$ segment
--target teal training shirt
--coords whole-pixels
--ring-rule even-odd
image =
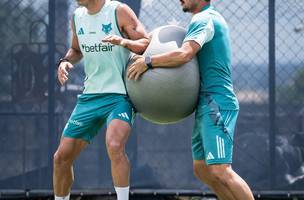
[[[202,11],[194,15],[189,26],[184,42],[189,41],[194,41],[199,44],[201,48],[197,55],[199,64],[201,81],[200,92],[200,102],[208,102],[203,99],[207,95],[211,95],[220,107],[221,110],[235,110],[239,109],[238,101],[234,92],[233,89],[231,74],[231,50],[229,32],[228,26],[225,20],[218,12],[214,10],[212,6],[208,5],[202,9]]]
[[[80,48],[83,55],[84,63],[84,69],[86,77],[84,84],[84,89],[83,93],[87,94],[94,93],[111,93],[126,94],[126,92],[123,75],[130,55],[129,50],[120,46],[102,42],[102,39],[110,35],[118,35],[122,37],[117,23],[116,8],[120,3],[117,1],[106,0],[104,5],[98,13],[92,15],[88,13],[87,9],[84,7],[77,8],[74,14],[74,18],[75,32],[76,32]]]

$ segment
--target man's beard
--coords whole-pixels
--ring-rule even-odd
[[[183,12],[189,12],[189,8],[183,8],[183,10],[182,8]]]

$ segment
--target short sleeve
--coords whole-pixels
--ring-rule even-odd
[[[213,39],[214,33],[214,25],[212,19],[199,19],[195,18],[197,19],[192,19],[185,37],[184,42],[189,41],[194,41],[200,45],[201,47],[206,43]]]

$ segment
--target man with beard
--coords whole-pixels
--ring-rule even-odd
[[[175,67],[190,61],[193,57],[197,55],[199,64],[201,82],[199,102],[196,109],[195,126],[192,135],[192,147],[194,172],[197,178],[208,185],[216,194],[222,200],[253,200],[254,198],[248,184],[231,168],[233,148],[233,140],[234,130],[238,115],[239,105],[235,94],[233,90],[231,75],[231,52],[229,32],[225,19],[211,5],[210,0],[180,0],[183,11],[193,13],[192,19],[182,46],[176,50],[162,54],[144,57],[140,56],[135,57],[135,62],[129,67],[127,75],[128,79],[133,79],[137,80],[141,74],[148,70],[159,67]]]

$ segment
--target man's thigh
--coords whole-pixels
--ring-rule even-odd
[[[219,110],[216,106],[208,104],[203,106],[197,110],[196,116],[195,127],[193,132],[192,147],[194,155],[198,155],[193,159],[200,160],[205,160],[207,165],[212,164],[227,164],[232,163],[233,147],[233,136],[238,114],[238,110]]]

